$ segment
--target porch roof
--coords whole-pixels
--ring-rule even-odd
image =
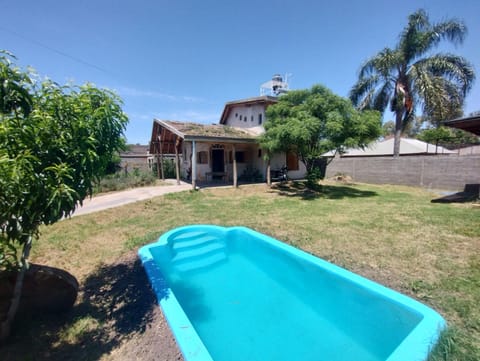
[[[163,154],[172,154],[174,151],[173,145],[177,137],[184,141],[198,141],[222,143],[257,143],[257,135],[251,132],[247,129],[237,128],[220,124],[213,124],[209,125],[183,121],[175,121],[154,119],[152,134],[150,145],[150,153],[156,153],[154,144],[158,143],[158,137],[161,136],[162,150]]]
[[[461,129],[467,131],[468,131],[477,135],[480,136],[480,115],[475,115],[477,116],[472,116],[446,121],[443,124],[450,127]]]

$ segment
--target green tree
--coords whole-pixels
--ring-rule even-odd
[[[428,143],[435,144],[436,148],[436,153],[439,143],[448,143],[453,139],[453,135],[451,130],[446,128],[442,126],[437,128],[429,128],[425,129],[418,135],[418,139]]]
[[[78,205],[88,196],[92,194],[93,185],[104,173],[109,162],[123,144],[122,136],[128,120],[121,108],[121,100],[108,90],[100,90],[89,84],[80,87],[72,86],[60,86],[51,81],[36,83],[32,80],[30,73],[21,71],[12,64],[12,57],[7,56],[0,58],[0,74],[5,75],[3,82],[3,104],[0,114],[0,270],[19,270],[7,319],[1,320],[0,339],[7,336],[19,302],[24,274],[27,268],[27,262],[33,239],[37,237],[40,225],[53,223],[72,214]]]
[[[458,110],[462,108],[465,96],[472,86],[475,76],[473,67],[467,60],[462,57],[451,54],[439,54],[430,55],[432,50],[443,40],[448,40],[455,44],[463,43],[467,30],[462,22],[453,19],[435,24],[430,23],[428,16],[424,10],[419,10],[409,16],[407,25],[402,32],[398,43],[395,48],[385,48],[366,62],[360,69],[358,82],[351,89],[350,98],[355,105],[362,109],[374,109],[384,112],[390,103],[390,109],[395,115],[395,132],[394,155],[398,157],[400,149],[400,136],[408,124],[413,119],[416,107],[422,105],[424,113],[431,118],[435,117],[438,121],[445,120]]]
[[[362,147],[374,140],[381,134],[381,124],[380,113],[376,111],[357,111],[349,100],[336,95],[324,86],[316,85],[310,89],[291,91],[280,97],[278,102],[267,109],[265,127],[265,133],[261,136],[260,141],[262,148],[266,150],[267,155],[279,151],[292,151],[298,154],[301,160],[305,165],[309,175],[315,174],[315,161],[323,154],[331,150],[340,151],[347,147]]]
[[[422,130],[418,135],[418,139],[432,144],[446,146],[450,148],[456,148],[467,145],[480,144],[480,137],[474,135],[474,134],[464,131],[460,129],[455,129],[447,127],[441,126],[436,127],[433,124],[433,126]]]

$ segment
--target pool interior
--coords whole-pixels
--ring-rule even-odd
[[[147,247],[161,275],[157,278],[163,281],[163,293],[156,292],[161,304],[172,292],[213,360],[320,360],[341,361],[354,359],[360,361],[390,360],[392,353],[404,354],[399,348],[424,319],[423,308],[415,309],[416,301],[404,303],[392,297],[392,291],[287,245],[245,228],[226,229],[220,227],[198,226],[172,231],[157,244]],[[426,342],[432,342],[436,336],[432,334]]]

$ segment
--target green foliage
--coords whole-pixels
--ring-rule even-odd
[[[267,109],[267,119],[265,123],[265,132],[260,139],[261,145],[269,153],[280,151],[293,151],[297,153],[304,164],[309,174],[313,174],[316,159],[320,158],[322,154],[331,150],[340,151],[348,147],[363,147],[378,137],[381,132],[380,114],[375,111],[356,111],[349,100],[336,95],[324,86],[316,85],[310,89],[292,91],[280,97],[279,101]]]
[[[425,129],[418,135],[418,139],[419,139],[428,143],[437,144],[441,142],[445,143],[450,141],[453,137],[453,133],[449,128],[443,127]]]
[[[20,112],[28,116],[32,109],[32,97],[28,91],[27,87],[31,85],[32,81],[29,76],[13,65],[12,62],[15,58],[12,54],[4,50],[0,50],[0,113],[5,114],[14,112],[19,113]]]
[[[427,128],[421,131],[418,135],[418,139],[422,140],[429,143],[436,144],[444,146],[455,147],[461,146],[469,144],[480,144],[480,138],[468,132],[459,129],[455,129],[442,126],[437,127],[433,127]]]
[[[140,170],[136,168],[133,171],[126,174],[122,171],[113,174],[109,174],[104,177],[95,185],[94,190],[94,194],[114,191],[118,191],[131,188],[146,186],[155,184],[157,179],[155,174],[148,170]]]
[[[473,66],[465,58],[450,54],[432,54],[431,51],[437,46],[441,40],[447,40],[455,44],[463,43],[466,33],[466,26],[461,22],[454,20],[448,20],[435,24],[430,22],[428,16],[424,10],[419,10],[409,16],[408,23],[400,35],[399,41],[394,49],[386,48],[365,62],[360,70],[358,82],[351,88],[350,99],[361,109],[374,109],[384,112],[390,105],[390,110],[395,113],[395,145],[394,154],[399,156],[400,136],[414,118],[416,107],[421,105],[425,116],[429,121],[435,123],[454,118],[460,114],[465,96],[472,87],[475,77]]]
[[[176,178],[175,162],[171,159],[163,159],[163,164],[164,178],[168,179],[169,178]],[[156,177],[158,173],[157,168],[157,164],[155,161],[153,164],[152,171]]]
[[[25,246],[30,238],[38,235],[38,229],[41,224],[50,224],[70,215],[84,198],[92,194],[94,182],[105,173],[108,164],[121,147],[123,143],[122,135],[128,120],[121,108],[121,101],[116,95],[106,90],[100,90],[89,84],[80,87],[74,86],[61,86],[49,80],[38,83],[34,82],[30,73],[19,71],[7,57],[0,57],[0,74],[6,77],[3,81],[0,120],[0,210],[0,242],[2,250]],[[18,251],[14,256],[10,251],[8,259],[1,259],[0,269],[20,264],[21,260]]]

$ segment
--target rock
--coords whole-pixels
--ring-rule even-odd
[[[77,297],[79,284],[76,279],[69,273],[61,269],[35,264],[31,264],[25,275],[19,308],[17,312],[17,316],[27,316],[35,312],[50,313],[62,312],[70,309],[73,305]],[[8,310],[16,278],[16,273],[4,273],[0,275],[0,320],[3,320]]]

